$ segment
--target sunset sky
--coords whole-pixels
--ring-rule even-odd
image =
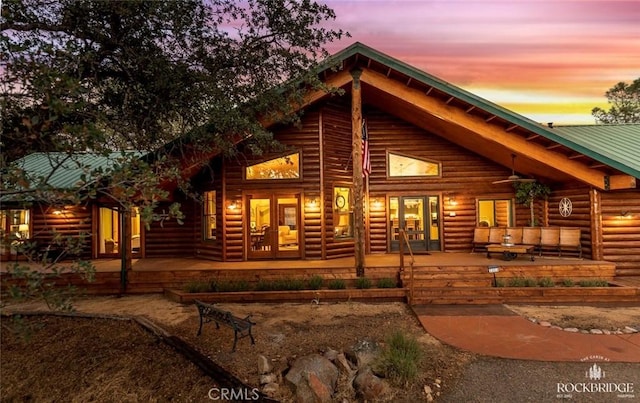
[[[595,105],[608,109],[604,93],[619,81],[630,83],[640,76],[640,0],[618,1],[596,0],[492,0],[399,0],[324,0],[337,13],[336,26],[349,31],[352,37],[330,45],[328,49],[334,53],[357,41],[536,121],[563,124],[595,123],[590,111]]]

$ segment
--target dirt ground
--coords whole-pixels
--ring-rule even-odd
[[[425,332],[409,308],[403,303],[367,304],[353,302],[310,304],[221,304],[238,316],[253,315],[256,343],[253,347],[247,339],[239,340],[236,353],[231,353],[234,332],[226,328],[216,329],[214,324],[206,324],[202,335],[197,338],[198,316],[195,307],[172,302],[159,295],[122,297],[94,297],[78,301],[75,306],[79,312],[101,314],[144,315],[170,332],[185,339],[252,387],[258,385],[257,354],[270,358],[276,371],[283,371],[295,357],[328,350],[343,350],[364,339],[382,343],[394,331],[399,329],[416,337],[422,344],[425,354],[419,378],[412,384],[395,388],[390,401],[415,401],[424,399],[424,386],[429,386],[436,391],[446,391],[474,359],[474,355],[445,346]],[[39,317],[18,322],[22,326],[31,325],[30,340],[26,344],[15,331],[15,324],[4,317],[2,322],[0,395],[3,401],[178,401],[207,401],[207,392],[216,385],[214,381],[202,375],[196,367],[132,322],[101,319]],[[594,322],[602,329],[605,322],[612,329],[640,323],[640,307],[622,308],[509,306],[517,313],[567,327],[589,328]],[[276,398],[290,402],[292,394],[282,387]],[[42,309],[43,305],[32,303],[13,308],[24,310]],[[345,392],[335,400],[357,401],[352,392]]]

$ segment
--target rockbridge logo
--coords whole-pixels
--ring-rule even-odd
[[[588,393],[609,394],[618,398],[635,398],[634,384],[631,382],[617,382],[606,378],[609,376],[603,367],[603,364],[594,363],[585,370],[584,375],[585,381],[581,382],[558,382],[556,388],[557,398],[562,399],[571,399],[577,396]],[[609,360],[603,359],[601,360],[606,362]]]

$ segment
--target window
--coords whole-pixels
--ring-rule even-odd
[[[333,218],[334,222],[334,235],[336,239],[349,238],[353,238],[353,199],[350,188],[344,187],[334,187],[333,198],[334,202],[333,207],[334,214]]]
[[[389,152],[388,155],[388,173],[389,177],[440,177],[440,164],[435,162],[409,157]]]
[[[2,254],[10,253],[14,254],[18,253],[16,247],[23,241],[31,238],[30,217],[30,211],[25,209],[14,209],[10,210],[0,210],[0,234],[2,245]]]
[[[203,238],[206,240],[216,240],[216,191],[208,191],[204,193],[203,220],[203,231],[204,229]]]
[[[513,218],[512,200],[508,199],[486,199],[484,200],[478,200],[478,226],[487,226],[491,227],[496,226],[505,227],[514,225]]]
[[[295,179],[300,179],[300,158],[299,153],[289,154],[289,155],[273,159],[260,163],[246,167],[245,178],[248,180],[272,180]]]

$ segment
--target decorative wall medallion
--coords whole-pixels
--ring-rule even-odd
[[[570,199],[565,197],[560,200],[559,205],[559,212],[562,217],[568,217],[571,215],[572,211],[572,203]]]

